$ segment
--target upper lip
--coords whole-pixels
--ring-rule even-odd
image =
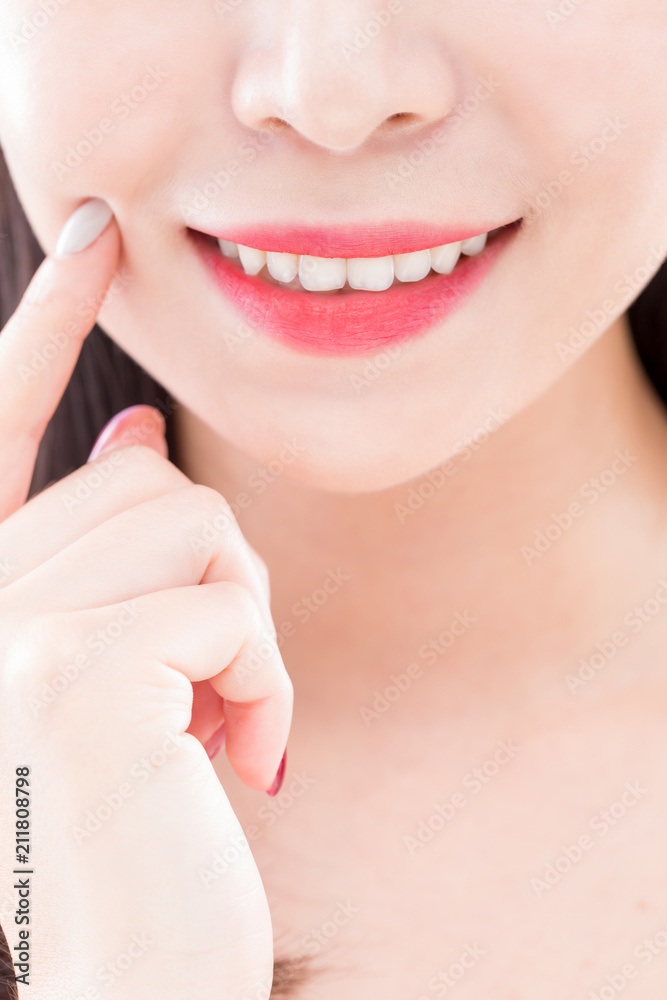
[[[370,257],[381,257],[418,251],[457,242],[495,230],[518,220],[507,222],[494,222],[443,227],[425,223],[408,223],[358,224],[347,226],[299,226],[274,224],[230,227],[223,230],[204,228],[198,230],[213,237],[234,243],[271,252],[348,259]]]

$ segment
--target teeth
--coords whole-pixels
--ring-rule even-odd
[[[299,258],[299,278],[304,288],[309,291],[323,291],[339,289],[345,285],[346,279],[346,260],[341,258],[325,258],[303,255]]]
[[[379,258],[372,258],[350,259],[347,263],[347,279],[351,288],[360,290],[379,291],[388,289],[394,281],[394,260],[393,255]]]
[[[255,275],[259,273],[266,264],[266,252],[264,251],[240,245],[238,247],[241,263],[247,275]]]
[[[432,268],[437,272],[443,274],[448,274],[452,272],[461,254],[462,242],[456,242],[437,247],[431,251]]]
[[[431,269],[431,254],[430,250],[424,250],[411,253],[394,255],[394,262],[395,274],[398,279],[403,282],[411,282],[420,280],[426,276]]]
[[[224,256],[234,259],[239,259],[239,252],[237,244],[221,239],[218,240],[220,249]]]
[[[441,274],[450,274],[456,266],[461,255],[474,256],[484,251],[489,234],[485,233],[465,240],[415,252],[377,258],[327,258],[289,253],[265,251],[218,239],[220,251],[226,258],[239,259],[246,274],[256,276],[266,267],[273,280],[289,285],[298,278],[302,287],[308,291],[331,291],[344,288],[346,281],[353,290],[382,291],[391,287],[395,280],[405,283],[421,281],[432,271]]]
[[[461,251],[463,254],[471,256],[479,254],[485,247],[487,239],[487,234],[482,234],[482,235],[470,238],[462,242],[461,247]]]
[[[299,272],[299,257],[295,254],[271,252],[267,252],[267,268],[272,277],[281,282],[288,283],[294,280]]]

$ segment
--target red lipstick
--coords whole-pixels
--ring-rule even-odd
[[[477,256],[462,256],[451,274],[431,273],[419,282],[396,283],[384,292],[368,292],[349,289],[315,293],[282,287],[257,276],[247,276],[239,262],[221,255],[216,236],[234,243],[279,252],[326,257],[376,257],[409,252],[463,240],[485,231],[483,227],[445,231],[428,226],[407,228],[396,225],[353,230],[311,228],[242,228],[214,234],[188,230],[214,283],[245,317],[249,325],[294,349],[311,354],[345,356],[377,352],[387,346],[423,333],[443,321],[477,288],[522,223],[520,219],[498,229],[491,223],[486,248]]]

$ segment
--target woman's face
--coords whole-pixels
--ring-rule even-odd
[[[44,249],[52,249],[61,225],[79,203],[95,195],[108,200],[124,237],[120,271],[99,317],[113,339],[218,433],[263,463],[292,448],[286,475],[311,485],[342,491],[384,488],[431,469],[541,395],[627,307],[667,255],[667,11],[664,0],[187,0],[2,0],[0,7],[0,142],[24,208]],[[341,260],[424,251],[520,220],[477,255],[463,255],[450,275],[433,271],[422,281],[403,281],[384,291],[302,291],[262,275],[246,279],[239,263],[220,254],[213,235],[268,251],[338,258],[331,273],[386,283],[390,260],[342,265]],[[423,252],[401,266],[424,266]],[[273,260],[289,268],[293,256]]]

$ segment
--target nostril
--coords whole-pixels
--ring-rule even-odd
[[[386,118],[380,127],[380,130],[385,129],[390,130],[404,129],[424,123],[422,117],[418,114],[410,112],[399,112],[391,115]]]
[[[288,121],[277,116],[271,116],[264,119],[262,124],[265,129],[270,132],[278,132],[291,127]]]

